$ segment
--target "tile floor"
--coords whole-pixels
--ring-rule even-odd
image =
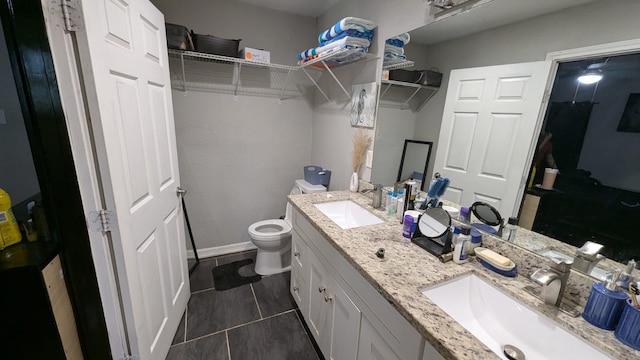
[[[305,330],[295,303],[289,292],[290,272],[263,277],[260,281],[223,291],[215,291],[211,269],[216,266],[248,258],[255,259],[256,251],[250,251],[202,260],[190,277],[192,295],[166,360],[192,360],[207,359],[248,360],[321,359]],[[245,276],[254,275],[252,264],[240,269],[240,274]]]

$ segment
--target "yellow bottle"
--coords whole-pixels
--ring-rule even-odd
[[[21,241],[22,237],[17,223],[11,207],[11,200],[9,194],[0,188],[0,249],[5,248]]]

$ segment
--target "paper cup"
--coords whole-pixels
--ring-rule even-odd
[[[553,186],[558,173],[558,169],[546,168],[545,167],[545,171],[542,184],[542,188],[548,190],[553,190]]]

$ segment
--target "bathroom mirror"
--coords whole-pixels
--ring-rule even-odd
[[[437,150],[437,142],[449,74],[451,69],[467,68],[544,60],[548,53],[637,38],[638,34],[631,31],[633,24],[631,16],[626,14],[636,11],[638,5],[626,0],[613,7],[601,2],[571,1],[539,2],[494,0],[467,12],[462,16],[442,17],[416,32],[410,31],[412,42],[405,47],[405,54],[423,68],[437,67],[444,75],[441,89],[416,115],[409,110],[380,108],[378,123],[389,122],[389,126],[377,128],[372,174],[376,174],[376,160],[379,151],[385,152],[384,146],[378,147],[379,140],[398,136],[399,131],[404,138],[433,140]],[[627,99],[615,99],[607,94],[603,87],[606,83],[602,81],[596,94],[594,113],[598,110],[621,118]],[[625,244],[625,253],[617,258],[617,266],[623,269],[626,262],[640,253],[640,245],[632,243]],[[573,256],[575,252],[584,242],[564,243],[558,241],[554,246]],[[583,85],[578,92],[578,101],[590,100],[594,88]],[[604,147],[598,151],[602,154],[610,154],[619,142],[615,141],[600,141]],[[639,67],[636,62],[635,74],[625,74],[627,83],[640,83],[637,79]],[[411,56],[412,46],[426,48],[422,56]],[[609,162],[611,175],[620,173],[618,162]],[[617,135],[637,138],[638,134],[616,132],[617,122],[612,131]],[[612,203],[620,204],[620,199],[600,197]],[[589,59],[597,56],[579,55],[574,60]],[[610,67],[612,73],[617,71],[621,79],[623,69]],[[586,208],[595,212],[604,210],[608,207]],[[631,205],[637,204],[640,200],[625,202]],[[433,170],[427,169],[426,177],[431,176]],[[552,6],[552,10],[543,10],[543,6]],[[563,31],[569,26],[573,28],[571,32]],[[617,211],[612,211],[612,218],[616,218]],[[628,93],[636,93],[640,91],[629,89]],[[573,95],[576,91],[575,82],[572,87]],[[498,25],[503,27],[484,31]],[[533,12],[528,6],[537,7]],[[607,31],[614,27],[616,32]],[[570,78],[566,74],[562,80]],[[625,178],[638,178],[634,175]]]
[[[401,159],[396,182],[405,181],[409,179],[413,179],[420,184],[418,188],[424,192],[425,184],[424,178],[428,167],[432,146],[432,142],[413,140],[405,139]]]

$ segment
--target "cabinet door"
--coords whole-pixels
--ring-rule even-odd
[[[395,353],[369,321],[366,317],[362,317],[360,332],[360,336],[358,344],[358,360],[401,360],[399,356]]]
[[[351,360],[356,358],[360,326],[361,312],[340,286],[334,282],[329,289],[327,300],[332,303],[332,326],[330,360]]]
[[[294,231],[292,235],[292,248],[291,271],[291,278],[290,291],[301,312],[305,317],[308,316],[309,302],[309,290],[308,273],[309,267],[306,259],[307,247],[300,237],[298,233]]]
[[[307,255],[309,270],[309,283],[310,287],[309,306],[309,311],[307,319],[309,328],[322,352],[326,357],[330,351],[331,319],[333,311],[332,307],[333,301],[325,301],[325,296],[329,296],[327,288],[330,282],[328,278],[329,275],[319,260],[313,252],[309,251]]]

